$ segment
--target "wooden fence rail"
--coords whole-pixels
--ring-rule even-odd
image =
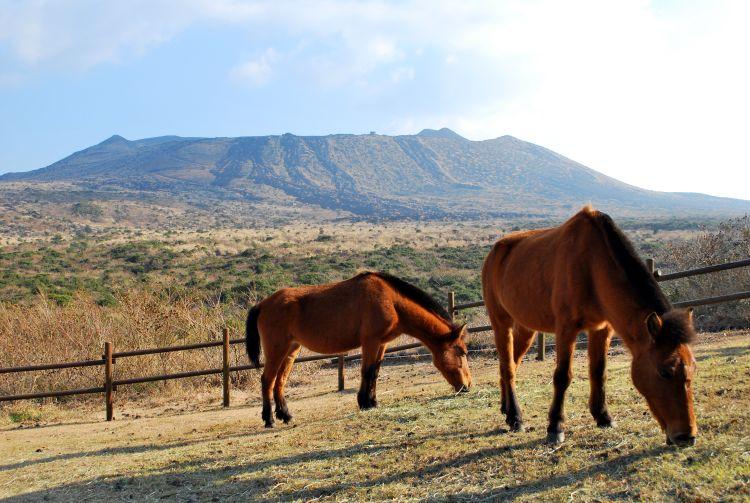
[[[658,282],[662,282],[721,271],[750,266],[750,258],[737,261],[714,265],[666,274],[664,274],[655,267],[655,261],[651,258],[647,258],[645,262],[647,267]],[[671,304],[675,307],[694,307],[747,299],[750,299],[750,291],[742,291],[724,295],[697,299],[680,301]],[[452,319],[457,311],[484,306],[484,301],[477,301],[460,304],[456,304],[454,295],[451,291],[448,302],[449,310]],[[544,333],[539,333],[537,337],[537,360],[544,361],[546,345]],[[478,326],[467,329],[472,333],[488,331],[492,330],[491,326]]]
[[[85,394],[104,394],[106,418],[108,422],[114,419],[114,395],[118,387],[143,383],[212,375],[222,374],[222,403],[225,408],[230,406],[230,373],[249,370],[263,367],[262,363],[257,367],[253,365],[230,366],[230,346],[234,344],[245,344],[245,338],[229,339],[229,329],[222,329],[222,340],[159,348],[152,348],[115,352],[113,344],[105,341],[103,359],[0,368],[0,374],[97,366],[103,366],[103,386],[96,387],[42,392],[0,396],[0,402],[32,399],[51,398]],[[215,368],[157,375],[114,379],[114,369],[117,358],[123,358],[209,348],[222,347],[222,368]],[[338,364],[338,390],[343,391],[345,386],[344,363],[361,359],[361,354],[348,355],[313,355],[296,358],[295,363],[300,363],[334,359]],[[413,343],[387,348],[386,353],[392,353],[420,347],[422,343]]]
[[[118,387],[136,384],[218,374],[222,374],[222,405],[227,408],[230,404],[230,373],[254,369],[253,365],[230,366],[230,345],[246,343],[244,338],[230,339],[228,328],[223,328],[221,340],[159,348],[149,348],[115,352],[113,343],[105,342],[101,359],[0,368],[0,374],[103,366],[103,386],[96,387],[0,396],[0,402],[88,394],[104,394],[107,421],[114,420],[114,396]],[[115,368],[117,359],[182,351],[205,349],[220,347],[222,352],[222,367],[159,375],[134,377],[115,379]],[[653,259],[646,259],[646,265],[658,281],[666,281],[741,267],[750,266],[750,259],[667,274],[663,274],[655,268]],[[344,390],[345,384],[345,363],[360,359],[362,354],[352,355],[313,355],[296,358],[296,363],[326,360],[337,363],[338,379],[338,391]],[[750,298],[750,292],[744,291],[714,297],[676,302],[672,305],[677,307],[698,306],[738,300]],[[485,306],[483,301],[478,301],[456,304],[454,292],[449,292],[447,301],[448,309],[452,320],[458,311]],[[544,360],[546,347],[555,347],[546,343],[545,334],[539,333],[537,340],[537,360]],[[389,354],[421,347],[422,343],[412,343],[389,348],[385,351]],[[467,328],[470,333],[477,333],[491,330],[491,326],[486,325]]]

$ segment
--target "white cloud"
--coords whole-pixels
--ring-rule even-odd
[[[407,80],[414,80],[415,76],[415,70],[411,67],[398,67],[391,72],[390,76],[393,83],[396,83]]]
[[[260,57],[246,61],[236,66],[231,72],[234,78],[243,82],[248,82],[252,85],[257,86],[262,86],[269,82],[273,74],[273,69],[272,65],[278,61],[279,57],[278,53],[272,48],[268,48]]]
[[[179,2],[135,0],[127,2],[102,2],[81,0],[65,2],[37,0],[23,2],[4,2],[0,14],[0,42],[7,45],[18,64],[29,70],[49,69],[81,71],[103,63],[116,62],[125,57],[139,54],[173,37],[195,20],[194,14],[179,8]]]
[[[336,0],[308,1],[166,0],[31,2],[5,3],[0,11],[0,44],[7,46],[19,67],[4,73],[16,81],[24,72],[81,70],[134,57],[200,23],[212,23],[248,31],[266,48],[276,42],[262,39],[264,34],[287,38],[293,48],[273,48],[228,70],[233,77],[257,86],[287,75],[320,86],[344,86],[371,93],[380,86],[399,86],[418,78],[448,90],[439,106],[452,106],[417,115],[410,109],[392,120],[394,132],[409,124],[432,127],[449,126],[475,139],[511,134],[553,148],[594,168],[635,184],[661,189],[699,190],[750,198],[750,155],[746,146],[747,119],[750,115],[750,66],[746,63],[750,34],[745,25],[750,16],[750,3],[740,0],[657,3],[643,0],[604,0],[469,2],[461,0],[416,0],[407,2]],[[412,60],[434,54],[444,67],[421,68]],[[462,92],[479,82],[486,84],[481,92]]]

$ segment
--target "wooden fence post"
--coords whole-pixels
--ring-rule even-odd
[[[450,316],[450,320],[453,321],[454,320],[455,308],[455,293],[451,290],[448,295],[448,311]]]
[[[230,361],[229,354],[230,356],[229,331],[225,326],[222,331],[223,338],[222,351],[223,391],[223,407],[229,407],[230,405]]]
[[[537,350],[536,361],[545,361],[545,334],[542,332],[537,332]]]
[[[105,373],[105,380],[104,384],[105,392],[105,398],[106,420],[111,422],[113,419],[113,347],[111,342],[105,342],[104,347]]]
[[[647,268],[652,275],[654,275],[655,271],[655,263],[653,258],[647,258],[645,261]]]
[[[338,356],[338,391],[340,392],[345,389],[344,372],[345,357],[343,354]]]

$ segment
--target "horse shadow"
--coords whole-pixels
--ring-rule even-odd
[[[321,487],[284,491],[277,476],[246,477],[251,474],[271,468],[281,469],[309,462],[337,459],[339,464],[355,456],[373,456],[403,448],[402,440],[380,445],[361,443],[337,449],[311,451],[247,463],[238,457],[206,456],[173,463],[165,467],[153,469],[155,473],[131,476],[123,475],[91,480],[80,480],[51,488],[2,499],[9,502],[33,501],[63,501],[90,499],[106,495],[121,500],[135,500],[159,498],[172,498],[185,501],[220,501],[226,498],[240,498],[259,501],[286,500],[307,500],[340,494],[353,489],[371,488],[408,479],[415,479],[427,483],[449,471],[459,469],[477,461],[507,456],[513,450],[541,447],[543,440],[538,438],[514,444],[484,448],[471,453],[416,469],[394,471],[372,479],[338,483],[331,478],[332,484]],[[533,495],[550,488],[562,487],[603,473],[620,472],[642,459],[664,452],[664,447],[655,448],[625,455],[574,471],[555,476],[542,478],[504,489],[496,494],[478,493],[460,495],[469,499],[485,499],[492,497],[511,500],[523,496]],[[162,446],[153,444],[57,456],[46,461],[95,455],[134,454],[150,451],[162,451],[189,445],[196,442],[180,442]],[[412,437],[408,441],[417,443],[442,437],[463,438],[482,436],[487,437],[505,435],[501,429],[458,434],[447,432],[443,434]],[[0,470],[13,469],[15,465],[5,465]]]
[[[465,465],[488,458],[507,456],[512,450],[538,447],[543,444],[542,438],[518,444],[485,448],[457,459],[451,459],[416,470],[401,471],[384,476],[367,480],[348,483],[336,483],[326,487],[288,492],[276,495],[285,500],[310,500],[333,495],[351,489],[369,488],[410,479],[424,480],[427,484],[432,479],[439,478],[445,471],[461,469]],[[620,471],[641,460],[664,452],[665,447],[655,447],[647,450],[610,459],[586,468],[551,477],[546,477],[508,488],[496,494],[461,492],[461,499],[476,500],[487,500],[492,499],[513,500],[523,496],[530,496],[549,489],[570,485],[571,483],[590,478],[603,473],[609,473],[615,470]],[[276,498],[263,498],[258,501],[270,501]],[[447,501],[455,498],[443,498]],[[433,497],[432,500],[441,501]]]

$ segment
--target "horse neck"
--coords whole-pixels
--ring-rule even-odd
[[[404,332],[424,343],[428,348],[432,349],[444,339],[445,335],[451,332],[453,328],[450,323],[415,303],[409,300],[405,300],[397,304],[400,320],[400,324]]]
[[[627,279],[617,278],[610,274],[606,274],[603,284],[597,285],[596,290],[602,293],[600,301],[607,321],[622,339],[632,354],[636,354],[647,347],[648,339],[642,336],[645,320],[650,313],[655,312],[661,315],[665,312],[662,306],[651,306],[634,294],[634,288],[628,283]]]

